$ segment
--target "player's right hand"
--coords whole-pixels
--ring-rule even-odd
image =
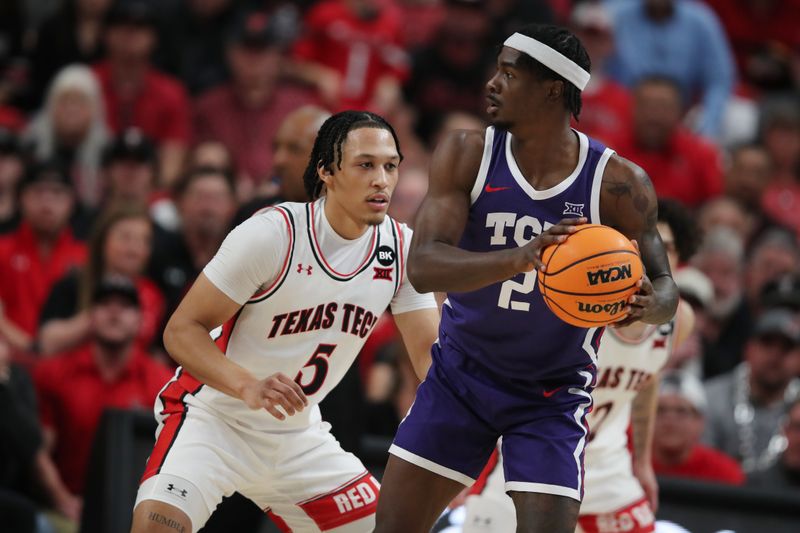
[[[588,223],[588,219],[584,217],[579,218],[566,218],[561,220],[555,225],[543,232],[526,245],[516,249],[517,257],[517,261],[514,267],[520,272],[526,272],[534,270],[545,272],[545,266],[541,260],[542,251],[548,246],[564,242],[570,234],[574,233],[579,225]]]
[[[259,381],[254,381],[246,386],[242,392],[242,400],[252,409],[265,409],[276,418],[280,420],[285,420],[286,416],[276,407],[281,406],[289,416],[303,410],[308,404],[308,400],[300,385],[284,374],[279,372]]]

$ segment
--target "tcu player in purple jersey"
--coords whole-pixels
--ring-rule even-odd
[[[518,531],[557,533],[574,532],[582,495],[583,455],[587,432],[585,415],[591,408],[591,392],[596,378],[596,354],[603,328],[577,328],[561,321],[547,309],[536,287],[536,270],[545,270],[540,258],[543,247],[563,241],[583,223],[601,223],[615,228],[638,243],[647,274],[621,314],[619,325],[639,321],[658,325],[672,319],[679,300],[664,248],[656,228],[657,200],[648,176],[639,168],[596,141],[570,128],[571,114],[578,118],[582,91],[589,79],[590,59],[578,39],[563,28],[536,25],[510,36],[497,56],[497,71],[487,85],[491,126],[484,132],[454,132],[439,145],[432,161],[430,190],[418,214],[408,267],[409,278],[419,291],[447,291],[438,340],[432,349],[432,366],[417,392],[416,401],[399,428],[391,449],[377,514],[377,532],[427,532],[448,502],[466,485],[474,483],[501,436],[507,490],[516,507]]]

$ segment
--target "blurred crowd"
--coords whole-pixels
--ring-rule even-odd
[[[775,489],[800,489],[800,29],[800,0],[205,0],[6,0],[0,3],[0,509],[13,509],[21,531],[67,530],[78,521],[93,433],[106,406],[147,410],[175,367],[161,347],[161,330],[182,296],[232,227],[266,204],[306,200],[302,177],[317,129],[332,112],[360,107],[383,115],[396,127],[405,157],[390,213],[409,225],[427,189],[427,165],[432,150],[447,130],[485,128],[485,84],[493,71],[498,45],[517,28],[529,22],[564,24],[580,37],[592,59],[592,74],[575,127],[603,141],[647,171],[659,196],[682,214],[670,230],[685,252],[675,280],[698,317],[695,332],[672,356],[658,406],[654,455],[658,473]],[[389,438],[413,399],[416,382],[389,316],[384,316],[350,375],[322,407],[344,447],[358,454],[367,436]]]

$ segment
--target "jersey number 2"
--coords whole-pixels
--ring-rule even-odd
[[[303,376],[303,369],[299,371],[294,381],[299,384],[303,391],[307,395],[311,395],[317,392],[322,386],[327,376],[329,366],[328,359],[336,348],[336,344],[319,344],[317,348],[303,368],[313,367],[313,374],[310,381],[304,385],[302,380]]]
[[[505,281],[501,286],[498,302],[498,306],[505,309],[509,309],[517,311],[529,311],[531,304],[527,302],[515,301],[511,299],[513,292],[518,292],[522,294],[528,294],[534,290],[536,281],[536,271],[525,272],[522,283],[511,280]]]

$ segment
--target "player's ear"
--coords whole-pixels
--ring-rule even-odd
[[[554,80],[550,83],[547,94],[549,99],[553,101],[559,101],[562,97],[564,89],[564,83],[560,80]]]
[[[317,166],[317,170],[319,178],[326,186],[329,185],[332,180],[333,175],[329,167],[324,166],[320,160]]]

